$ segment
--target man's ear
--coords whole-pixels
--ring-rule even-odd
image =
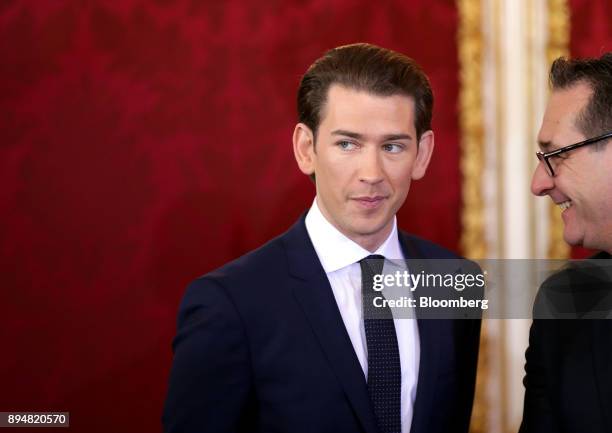
[[[431,158],[434,148],[434,136],[433,131],[429,130],[422,134],[419,142],[417,154],[412,173],[412,179],[415,180],[421,179],[425,174]]]
[[[302,123],[298,123],[295,127],[293,135],[293,145],[294,155],[300,169],[305,175],[312,175],[315,170],[315,158],[314,137],[310,128]]]

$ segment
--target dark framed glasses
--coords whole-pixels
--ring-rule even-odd
[[[599,136],[598,136],[576,143],[548,152],[543,153],[539,151],[535,153],[538,159],[538,160],[544,163],[544,166],[547,172],[551,177],[555,177],[553,166],[550,161],[550,159],[572,150],[604,140],[612,137],[612,131],[611,131]]]

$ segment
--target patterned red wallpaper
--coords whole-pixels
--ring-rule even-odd
[[[610,24],[610,17],[612,13],[612,5],[609,0],[570,0],[571,29],[570,44],[570,54],[574,57],[597,57],[608,51],[612,51],[612,27]],[[572,247],[572,257],[577,258],[583,258],[592,255],[594,251],[578,247]]]
[[[453,0],[338,1],[304,0],[276,1],[60,0],[0,1],[0,266],[2,278],[2,356],[0,360],[0,410],[69,410],[74,432],[158,431],[170,360],[176,310],[185,283],[283,232],[311,203],[314,186],[299,172],[293,159],[290,138],[295,119],[294,98],[300,75],[324,50],[344,43],[367,41],[405,52],[420,62],[431,77],[436,97],[434,124],[437,146],[427,179],[416,183],[400,216],[400,226],[456,250],[459,232],[460,183],[458,165],[456,8]]]

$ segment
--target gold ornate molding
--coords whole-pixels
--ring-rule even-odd
[[[549,63],[561,56],[567,56],[569,52],[570,26],[570,18],[569,7],[566,0],[548,0],[547,4],[548,10],[548,34],[549,34],[547,50],[547,59]]]
[[[464,256],[471,258],[485,258],[487,253],[484,226],[484,207],[482,193],[482,177],[484,166],[484,137],[482,95],[482,71],[483,39],[481,21],[481,9],[480,0],[457,0],[459,19],[458,44],[460,72],[459,107],[460,133],[460,168],[462,176],[462,197],[463,205],[461,213],[461,223],[462,229],[460,241],[460,247]]]
[[[458,30],[459,73],[460,84],[459,95],[460,147],[460,168],[462,176],[462,190],[461,230],[460,247],[464,256],[471,258],[486,258],[487,252],[484,225],[484,206],[482,194],[482,179],[484,167],[484,135],[482,89],[483,38],[481,20],[481,7],[480,0],[457,0],[459,21]],[[487,429],[487,416],[486,381],[488,377],[488,365],[486,328],[483,328],[481,336],[481,347],[478,368],[475,399],[470,427],[471,433],[484,433]]]
[[[547,4],[548,10],[548,32],[549,36],[547,50],[547,58],[549,67],[556,58],[569,55],[570,25],[570,16],[568,0],[548,0]],[[549,234],[548,257],[556,259],[568,258],[570,254],[570,249],[563,239],[563,222],[558,208],[552,203],[549,204]]]

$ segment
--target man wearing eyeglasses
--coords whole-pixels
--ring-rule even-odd
[[[612,318],[601,306],[607,304],[612,296],[608,261],[612,247],[612,53],[607,53],[598,58],[571,60],[560,58],[553,63],[550,74],[551,94],[538,137],[541,151],[537,153],[539,163],[533,175],[531,188],[534,195],[547,195],[559,206],[564,224],[564,239],[568,243],[602,251],[594,256],[600,269],[596,274],[571,267],[545,282],[538,293],[526,356],[525,397],[523,422],[520,429],[522,433],[576,432],[601,433],[612,431],[612,320],[545,320],[537,317],[541,306],[560,301],[552,310],[560,313],[560,307],[572,307],[576,318]]]

